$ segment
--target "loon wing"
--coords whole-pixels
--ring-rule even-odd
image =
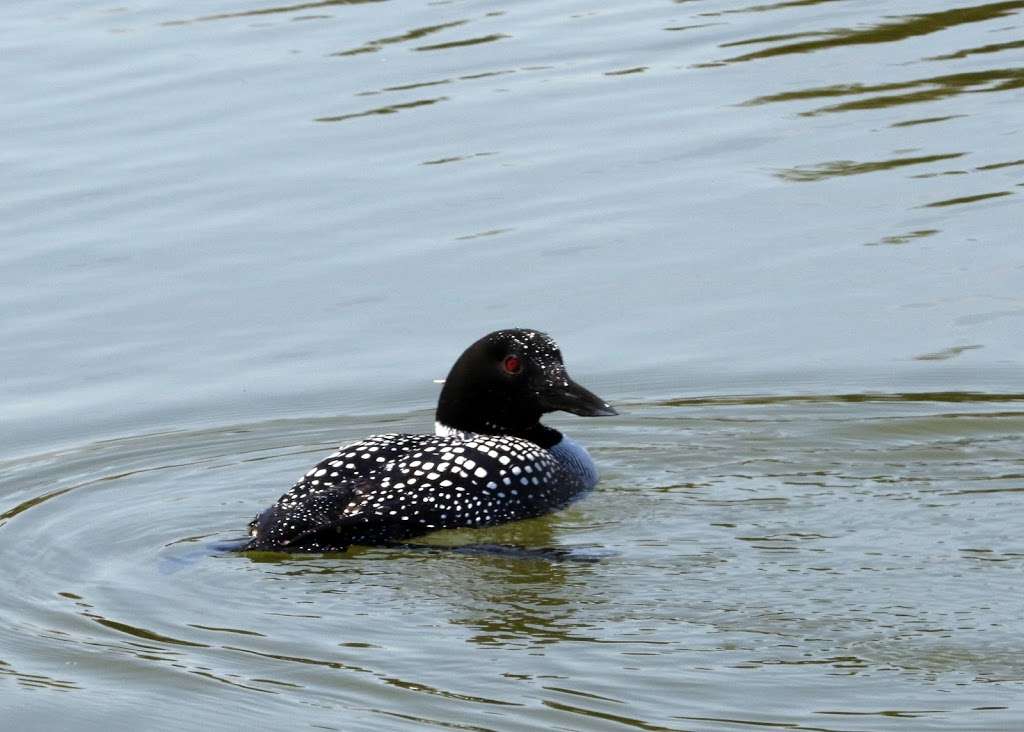
[[[315,488],[303,480],[270,507],[257,516],[250,525],[250,533],[253,538],[246,546],[245,550],[275,550],[302,544],[304,539],[316,534],[337,528],[362,501],[362,497],[371,492],[375,487],[373,483],[365,479],[352,479],[329,487]]]

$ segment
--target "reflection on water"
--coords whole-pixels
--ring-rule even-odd
[[[340,56],[348,56],[379,51],[382,46],[416,40],[441,31],[466,24],[468,20],[456,20],[447,23],[417,28],[401,34],[377,39],[368,42],[362,46],[345,51],[338,52],[331,55]]]
[[[778,171],[777,176],[785,180],[797,182],[808,182],[824,180],[830,178],[876,172],[902,167],[922,164],[961,157],[966,153],[949,153],[934,155],[898,158],[888,160],[865,162],[843,161],[832,161],[812,166],[801,166],[791,169]]]
[[[787,40],[795,37],[820,36],[814,40],[784,44],[726,59],[727,64],[784,55],[810,53],[845,46],[899,42],[910,38],[944,31],[959,25],[983,22],[1007,17],[1024,7],[1024,2],[1015,0],[1010,2],[1001,2],[905,16],[866,28],[832,30],[812,33],[754,38],[723,44],[723,47]],[[781,6],[770,6],[763,9],[775,9]]]
[[[378,91],[372,91],[360,92],[355,96],[372,96],[391,91],[406,91],[412,89],[448,84],[452,83],[452,79],[444,79],[440,80],[414,83],[388,87],[382,89]]]
[[[353,5],[367,3],[383,2],[383,0],[320,0],[316,2],[301,3],[264,8],[241,10],[233,12],[219,13],[197,17],[193,19],[165,21],[161,24],[167,26],[186,25],[190,23],[220,20],[228,20],[255,16],[274,15],[327,7]]]
[[[567,641],[588,639],[587,624],[576,618],[576,606],[571,597],[584,592],[589,574],[585,565],[550,561],[540,557],[489,557],[481,554],[474,563],[454,565],[444,579],[449,586],[465,588],[464,605],[450,609],[450,623],[477,631],[466,640],[484,646],[521,648]],[[543,547],[556,546],[558,541],[551,516],[493,529],[495,543],[516,546]]]
[[[416,47],[412,50],[419,51],[443,50],[492,42],[511,37],[505,34],[491,34],[482,36],[451,41],[443,43],[433,44]]]
[[[1015,160],[990,164],[976,167],[976,170],[982,171],[999,169],[1008,167],[1012,167],[1024,165],[1024,159]]]
[[[840,2],[843,0],[782,0],[781,2],[744,6],[738,8],[722,11],[722,13],[745,13],[764,12],[787,9],[795,7],[801,7],[810,6],[833,2]],[[718,13],[713,12],[704,14],[713,16]],[[678,2],[686,2],[689,0],[675,0]]]
[[[369,116],[394,114],[401,110],[432,105],[443,101],[447,101],[448,97],[441,96],[436,98],[422,99],[410,102],[393,104],[364,111],[334,116],[319,117],[314,121],[321,122],[335,122]]]
[[[486,157],[498,154],[497,152],[482,152],[474,153],[462,156],[455,156],[425,161],[419,164],[424,165],[439,165],[454,162],[459,162],[479,157]]]
[[[619,76],[642,73],[649,68],[646,66],[641,66],[637,67],[605,72],[605,76]]]
[[[973,203],[994,198],[1000,198],[1004,196],[1013,195],[1014,191],[996,191],[991,192],[966,196],[961,196],[932,202],[925,204],[925,207],[936,208]]]
[[[981,54],[993,53],[1020,48],[1024,48],[1024,40],[1011,41],[1013,42],[991,44],[974,48],[966,49],[948,54],[929,57],[925,59],[930,61],[953,60],[965,58],[972,55]]]
[[[1024,88],[1024,68],[990,69],[982,72],[967,72],[906,81],[877,84],[843,84],[761,96],[747,101],[746,105],[848,96],[856,96],[877,92],[912,90],[902,94],[887,94],[835,104],[799,113],[804,116],[812,116],[824,113],[843,112],[886,108],[903,105],[938,101],[961,94],[1008,91]]]
[[[907,127],[925,124],[930,124],[964,117],[966,115],[945,115],[947,116],[932,117],[908,120],[892,123],[890,126],[895,128],[900,127]]]
[[[5,676],[14,678],[19,684],[27,688],[44,688],[59,691],[69,691],[81,688],[76,683],[39,674],[25,673],[20,673],[9,664],[0,659],[0,678]]]
[[[867,246],[888,245],[899,245],[908,243],[918,239],[931,236],[939,232],[937,229],[923,229],[905,233],[900,235],[894,235],[883,237],[879,242],[870,242],[866,244]]]
[[[984,347],[980,345],[967,345],[965,346],[956,346],[936,352],[914,356],[915,360],[923,360],[927,361],[946,360],[956,357],[967,351],[975,350]]]

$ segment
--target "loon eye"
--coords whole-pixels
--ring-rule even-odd
[[[522,364],[518,356],[510,355],[504,358],[502,366],[506,373],[511,374],[517,374],[521,372],[522,368]]]

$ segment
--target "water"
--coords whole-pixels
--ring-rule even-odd
[[[1008,730],[1024,726],[1024,615],[1020,353],[1024,160],[1024,2],[725,1],[604,3],[324,2],[277,6],[234,1],[171,6],[46,2],[5,6],[0,203],[0,599],[0,702],[11,728],[138,729],[261,726],[342,729],[624,730]],[[435,534],[430,543],[520,545],[534,555],[360,548],[342,557],[238,557],[217,548],[243,534],[246,521],[338,443],[376,431],[428,429],[439,379],[462,347],[491,329],[513,325],[543,328],[560,340],[572,374],[625,412],[619,419],[552,419],[591,449],[605,477],[596,492],[557,515],[492,529]]]

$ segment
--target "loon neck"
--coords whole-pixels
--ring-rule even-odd
[[[563,437],[561,432],[537,422],[525,430],[510,431],[500,428],[472,429],[464,429],[446,424],[439,419],[435,423],[435,434],[442,436],[466,438],[475,434],[484,434],[507,435],[526,439],[545,449],[550,449],[562,441]]]

